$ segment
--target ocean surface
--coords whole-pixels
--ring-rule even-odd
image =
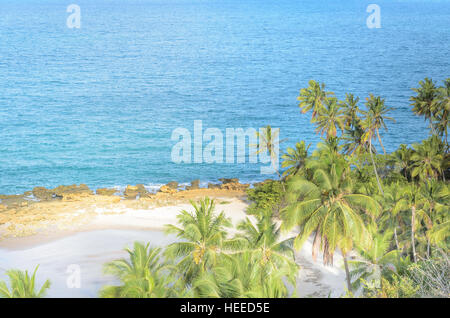
[[[310,115],[300,115],[296,99],[300,89],[313,79],[323,82],[342,99],[347,91],[359,95],[362,101],[371,93],[384,96],[387,105],[395,108],[391,115],[397,120],[381,133],[387,150],[392,151],[402,143],[412,144],[427,137],[428,129],[423,119],[413,116],[408,101],[419,80],[429,76],[439,82],[450,76],[450,1],[376,0],[381,9],[381,29],[369,29],[366,24],[368,6],[374,0],[319,0],[298,1],[290,0],[74,0],[0,0],[0,193],[8,194],[21,193],[36,186],[54,187],[61,184],[85,183],[92,188],[140,183],[153,185],[175,180],[182,182],[199,179],[205,182],[223,177],[238,177],[245,182],[268,178],[260,173],[261,164],[195,164],[175,164],[170,157],[175,142],[170,138],[175,128],[186,128],[193,134],[194,120],[202,120],[203,128],[217,128],[225,134],[225,128],[256,128],[268,125],[281,129],[282,150],[302,139],[314,144],[320,140],[309,121]],[[81,7],[81,28],[67,28],[66,21],[70,14],[65,11],[71,2]]]

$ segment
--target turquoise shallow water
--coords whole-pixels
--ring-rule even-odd
[[[311,79],[322,81],[340,97],[350,91],[364,98],[371,92],[385,97],[387,105],[397,108],[392,115],[396,120],[383,135],[387,150],[391,151],[401,143],[415,143],[428,136],[425,123],[411,114],[408,98],[417,82],[427,76],[440,81],[450,75],[450,1],[375,1],[381,6],[382,29],[367,29],[366,24],[368,1],[209,0],[121,0],[71,1],[81,6],[81,29],[68,29],[66,25],[68,3],[55,0],[0,0],[0,193],[19,193],[39,185],[53,187],[62,184],[85,183],[92,187],[163,183],[173,180],[184,182],[199,178],[204,181],[225,177],[240,177],[243,181],[262,180],[258,164],[176,164],[171,162],[171,131],[177,127],[185,127],[192,132],[194,120],[202,120],[204,128],[217,127],[224,132],[226,128],[273,126],[281,128],[281,138],[289,139],[281,145],[286,148],[302,138],[315,144],[320,138],[314,133],[307,116],[299,116],[296,100],[299,90]]]

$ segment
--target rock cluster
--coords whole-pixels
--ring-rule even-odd
[[[172,181],[168,183],[167,182],[166,186],[172,189],[177,190],[178,188],[178,184],[179,186],[178,182],[174,181]]]
[[[4,206],[17,208],[18,207],[28,206],[28,202],[25,198],[25,195],[23,194],[21,195],[0,195],[1,204]]]
[[[191,185],[190,186],[186,186],[185,190],[195,190],[200,188],[200,180],[196,179],[198,180],[195,180],[191,181]]]
[[[173,194],[177,192],[177,190],[172,188],[167,185],[163,185],[159,190],[159,192],[164,193]]]
[[[106,196],[110,196],[114,195],[117,191],[116,189],[104,188],[100,188],[96,190],[96,194],[99,195]]]
[[[153,195],[147,191],[143,184],[137,184],[136,186],[128,185],[125,190],[124,193],[124,197],[127,199],[136,199],[138,195],[139,197],[140,198],[147,198]]]
[[[229,190],[242,191],[244,191],[251,185],[247,184],[242,184],[240,183],[238,178],[233,178],[229,179],[225,178],[218,179],[223,183],[220,185],[220,189]]]
[[[67,186],[62,185],[57,187],[52,190],[55,196],[57,197],[61,197],[63,201],[77,201],[86,197],[93,195],[93,193],[89,188],[88,186],[84,184],[80,184],[79,186],[75,185],[71,185]]]

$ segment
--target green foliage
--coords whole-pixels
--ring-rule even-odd
[[[295,261],[293,246],[293,238],[289,238],[284,240],[279,239],[281,235],[279,227],[270,217],[266,216],[259,220],[256,225],[248,218],[240,223],[237,228],[243,232],[236,237],[241,237],[247,241],[245,252],[252,254],[253,264],[258,264],[262,267],[269,273],[281,270],[285,270],[286,276],[292,284],[295,284],[295,276],[298,271],[298,267]]]
[[[406,276],[402,276],[394,275],[391,280],[385,279],[387,278],[382,278],[381,289],[367,282],[364,282],[364,297],[371,298],[410,298],[417,297],[417,292],[419,288],[414,283],[410,278]]]
[[[450,78],[446,79],[443,86],[437,87],[435,83],[432,79],[426,78],[424,80],[419,82],[420,88],[413,88],[413,90],[417,95],[410,98],[413,112],[417,115],[424,116],[424,119],[428,121],[433,135],[436,134],[444,138],[442,139],[448,149],[448,128],[450,124],[448,120],[448,116],[450,112]]]
[[[299,106],[302,113],[306,113],[312,110],[312,115],[313,121],[317,115],[322,109],[324,102],[330,97],[334,95],[334,93],[325,91],[325,85],[317,82],[313,80],[309,80],[309,87],[301,89],[299,95],[297,99],[299,102]]]
[[[306,145],[305,140],[300,142],[296,143],[295,148],[288,147],[285,154],[280,157],[283,159],[282,164],[281,163],[282,168],[289,168],[283,172],[283,176],[287,177],[293,175],[295,175],[301,172],[305,165],[306,160],[308,156],[308,152],[310,145]]]
[[[39,290],[36,285],[36,273],[38,269],[39,265],[38,265],[31,276],[29,275],[28,271],[12,270],[7,271],[6,274],[9,278],[9,289],[6,282],[0,281],[0,298],[40,298],[44,297],[51,284],[49,280],[46,280]]]
[[[147,244],[145,245],[135,241],[133,249],[125,248],[130,259],[121,259],[105,264],[104,271],[106,274],[113,275],[120,280],[121,285],[117,286],[104,286],[100,292],[100,297],[107,298],[162,298],[178,296],[179,293],[173,285],[172,278],[169,274],[170,265],[163,261],[161,255],[161,248],[152,248]]]
[[[351,276],[354,281],[352,285],[353,290],[358,290],[362,284],[369,284],[378,288],[380,287],[383,277],[397,272],[397,264],[399,260],[399,251],[395,249],[393,250],[390,249],[392,243],[393,231],[389,230],[379,234],[377,227],[371,225],[370,230],[372,237],[372,241],[368,248],[359,248],[358,251],[360,255],[357,259],[350,262],[353,267],[351,272]]]
[[[323,161],[315,164],[316,168],[312,180],[310,181],[300,177],[292,178],[288,185],[288,207],[282,212],[282,227],[288,230],[296,226],[300,226],[300,232],[293,243],[298,250],[310,235],[315,232],[313,247],[313,258],[316,258],[316,250],[320,247],[323,251],[324,264],[332,264],[334,251],[339,247],[344,254],[351,250],[354,241],[369,243],[370,236],[359,212],[367,213],[372,216],[376,216],[380,211],[379,204],[370,197],[353,192],[353,186],[349,171],[349,167],[343,158],[335,158],[334,163],[327,167],[327,163]]]
[[[289,296],[287,287],[283,280],[287,276],[291,275],[287,268],[281,268],[274,271],[268,271],[266,267],[258,265],[258,260],[255,253],[245,252],[225,257],[223,257],[214,269],[203,273],[196,278],[193,284],[196,297],[218,298],[280,298]]]
[[[227,218],[223,212],[217,215],[214,213],[215,207],[214,200],[206,198],[197,203],[191,202],[195,212],[189,212],[185,210],[181,211],[177,218],[180,226],[170,225],[166,225],[166,232],[175,234],[183,241],[170,244],[165,250],[165,254],[167,258],[178,261],[176,265],[183,273],[186,283],[190,284],[195,276],[202,272],[206,271],[215,265],[220,254],[237,249],[238,249],[246,243],[242,238],[228,238],[228,230],[232,227],[231,219]]]
[[[285,192],[281,181],[270,180],[266,180],[266,181],[254,187],[247,190],[247,196],[248,200],[252,202],[248,208],[246,212],[250,215],[254,215],[258,217],[262,217],[265,215],[273,216],[271,215],[278,215],[280,210],[284,207],[284,198]]]

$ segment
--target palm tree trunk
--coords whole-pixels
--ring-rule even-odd
[[[382,143],[378,128],[377,127],[376,131],[378,139],[383,150],[384,154],[385,156],[386,154],[386,153],[383,143]]]
[[[416,251],[415,246],[415,221],[416,207],[414,206],[412,206],[411,211],[411,236],[412,250],[414,263],[418,262],[417,261]]]
[[[344,265],[346,274],[347,287],[349,292],[352,292],[352,288],[351,284],[349,268],[348,266],[347,255],[345,254],[343,254]]]
[[[379,189],[382,195],[384,196],[384,194],[379,178],[375,163],[373,156],[372,149],[371,137],[369,140],[369,151],[370,155],[374,170],[375,173],[378,186]]]
[[[399,265],[400,263],[401,255],[402,251],[400,251],[399,241],[398,240],[397,230],[397,226],[398,225],[394,224],[394,235],[396,247],[397,253],[397,261]],[[381,281],[382,283],[382,280]]]
[[[397,226],[395,226],[394,229],[394,235],[396,247],[397,250],[400,250],[398,239],[397,230]]]

